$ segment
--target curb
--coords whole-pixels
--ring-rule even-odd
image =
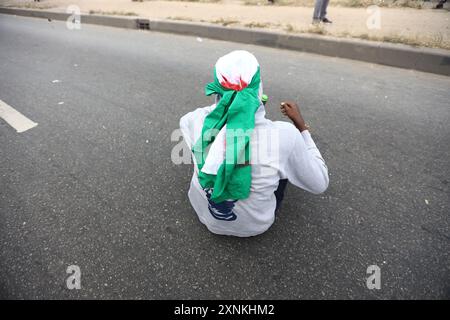
[[[272,32],[261,30],[251,30],[243,28],[235,28],[206,24],[201,24],[190,22],[185,22],[161,20],[154,20],[132,17],[123,17],[96,15],[81,15],[80,19],[83,23],[130,29],[147,29],[160,32],[188,35],[227,41],[300,51],[328,56],[357,60],[372,63],[450,76],[450,51],[441,49],[417,48],[401,44],[384,43],[362,40],[355,40],[305,34],[299,35]],[[72,14],[38,10],[8,8],[0,7],[0,13],[31,17],[48,18],[55,20],[67,20]]]

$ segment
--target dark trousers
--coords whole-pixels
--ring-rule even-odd
[[[287,185],[288,179],[283,179],[279,180],[279,185],[277,189],[274,193],[276,198],[276,211],[278,210],[284,197],[284,193]]]

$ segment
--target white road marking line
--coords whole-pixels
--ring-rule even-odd
[[[26,131],[38,125],[38,124],[32,121],[22,114],[1,100],[0,101],[0,118],[2,118],[19,133]]]

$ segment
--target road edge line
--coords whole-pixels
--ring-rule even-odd
[[[27,117],[0,99],[0,119],[3,119],[7,123],[13,128],[15,129],[17,133],[21,133],[33,128],[37,126],[38,124]]]

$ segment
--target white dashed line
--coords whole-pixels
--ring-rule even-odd
[[[22,114],[1,100],[0,101],[0,117],[4,120],[11,126],[19,133],[26,131],[38,125],[38,124],[32,121]]]

